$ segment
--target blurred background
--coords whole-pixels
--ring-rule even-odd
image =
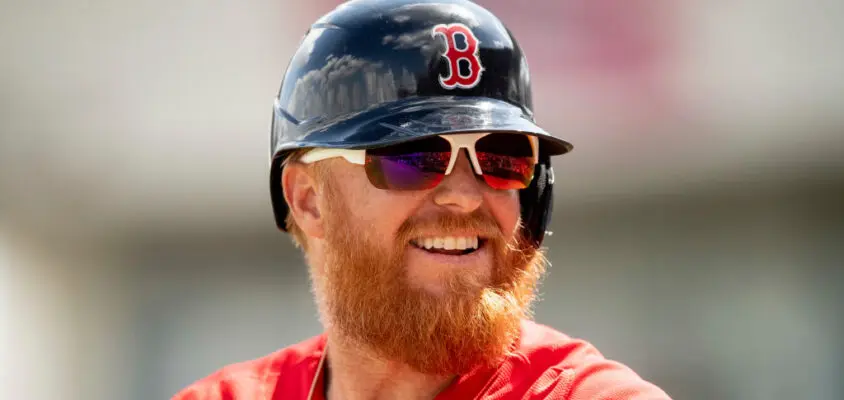
[[[537,120],[549,130],[574,142],[576,151],[556,161],[554,235],[545,241],[553,265],[543,285],[536,320],[592,342],[608,357],[622,361],[678,399],[844,399],[844,48],[844,1],[563,0],[480,0],[513,30],[530,60]],[[340,1],[230,0],[69,1],[45,0],[4,4],[0,20],[0,386],[9,399],[163,399],[226,364],[261,356],[320,332],[302,256],[274,226],[268,195],[268,139],[272,100],[288,61],[310,23]]]

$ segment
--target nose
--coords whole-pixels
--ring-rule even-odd
[[[471,213],[481,206],[483,199],[483,187],[481,182],[477,179],[469,159],[465,151],[461,151],[454,167],[450,174],[446,176],[436,189],[434,200],[436,204],[458,213]]]

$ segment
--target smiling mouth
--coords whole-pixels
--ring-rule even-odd
[[[431,237],[422,237],[411,240],[412,245],[424,251],[436,254],[453,255],[465,255],[470,254],[478,250],[486,243],[486,239],[476,236],[433,236]]]

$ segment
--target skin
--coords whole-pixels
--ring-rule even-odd
[[[333,229],[355,229],[363,234],[370,235],[379,243],[394,243],[400,226],[410,218],[425,218],[443,214],[468,214],[481,210],[492,216],[505,236],[512,237],[517,230],[520,216],[519,196],[516,190],[501,191],[492,189],[475,176],[467,156],[462,152],[453,171],[434,189],[405,192],[381,190],[371,185],[362,166],[355,165],[338,158],[321,161],[325,179],[333,181],[336,190],[350,209],[355,210],[350,226],[328,226],[325,216],[333,206],[316,174],[306,166],[293,162],[284,169],[282,183],[291,214],[307,237],[307,257],[313,273],[316,277],[325,276],[326,231]],[[451,382],[453,376],[425,375],[394,361],[382,359],[360,348],[331,344],[341,341],[342,332],[336,332],[330,325],[326,327],[331,375],[328,391],[328,400],[383,399],[431,399]],[[489,279],[492,268],[492,256],[490,252],[481,252],[469,262],[458,262],[458,257],[433,255],[414,248],[409,250],[403,266],[412,285],[437,295],[446,294],[445,277],[455,273],[471,274],[479,286]],[[459,236],[460,232],[432,231],[425,231],[426,236]],[[318,300],[320,288],[315,288]],[[330,316],[324,316],[323,320],[330,320]],[[413,246],[407,243],[395,245]]]

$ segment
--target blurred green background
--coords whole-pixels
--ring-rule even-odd
[[[535,319],[595,344],[606,356],[622,361],[678,399],[844,399],[844,47],[844,3],[838,1],[566,0],[481,0],[515,32],[531,64],[537,120],[550,131],[574,142],[576,151],[556,161],[554,233],[545,243],[553,265],[542,287]],[[268,142],[271,105],[286,64],[311,21],[337,5],[338,1],[231,0],[69,1],[47,0],[5,4],[0,15],[0,354],[0,386],[10,399],[162,399],[226,364],[260,356],[320,332],[302,256],[274,226],[268,195]]]

